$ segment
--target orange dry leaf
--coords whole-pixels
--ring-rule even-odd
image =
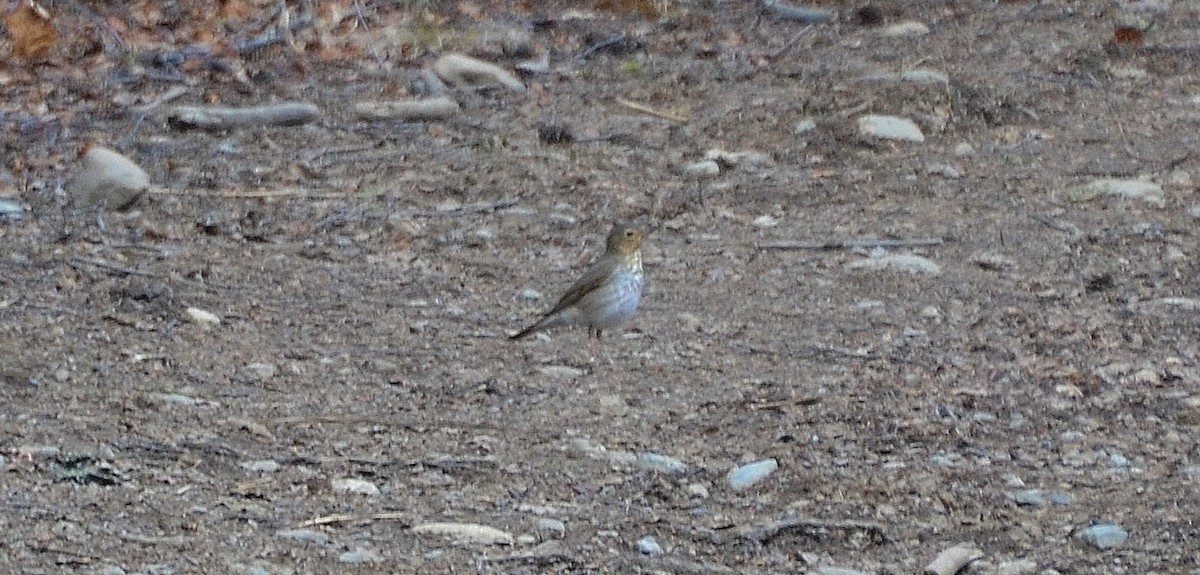
[[[56,43],[57,34],[50,21],[50,17],[47,11],[30,0],[25,0],[2,16],[11,41],[13,54],[19,57],[28,58],[40,56],[47,52]]]
[[[1127,44],[1137,46],[1143,45],[1144,39],[1144,35],[1141,29],[1130,26],[1119,26],[1114,29],[1113,41],[1117,44]]]
[[[220,0],[217,14],[219,18],[227,20],[240,20],[245,18],[249,14],[251,7],[243,0]]]

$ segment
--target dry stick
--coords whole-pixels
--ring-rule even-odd
[[[133,111],[137,113],[147,113],[170,101],[178,98],[190,92],[189,88],[181,86],[176,86],[159,95],[151,101],[133,108]]]
[[[793,47],[801,37],[812,29],[812,25],[809,25],[797,32],[780,48],[767,56],[770,61],[778,58],[783,55]]]
[[[589,47],[576,56],[576,61],[584,61],[593,54],[598,51],[617,44],[627,39],[627,34],[619,34],[617,35],[603,40]]]
[[[448,118],[458,113],[460,109],[459,105],[454,99],[444,96],[430,98],[385,102],[358,102],[353,107],[353,112],[357,118],[364,120],[391,120],[410,121],[433,120]]]
[[[764,9],[776,16],[781,18],[797,20],[810,23],[827,23],[833,21],[835,17],[834,11],[815,8],[808,8],[796,6],[777,0],[762,0],[762,5]]]
[[[293,189],[236,191],[207,193],[198,193],[187,190],[180,191],[158,188],[150,188],[147,193],[157,195],[190,195],[206,197],[225,198],[272,198],[293,196],[311,199],[334,199],[345,198],[353,194],[347,192],[314,192],[306,190]]]
[[[974,543],[961,543],[950,548],[943,550],[924,570],[925,575],[953,575],[975,560],[982,558],[985,554]]]
[[[514,206],[519,203],[519,198],[507,198],[501,200],[490,202],[484,202],[447,210],[422,210],[416,209],[399,211],[393,214],[404,217],[456,217],[480,213],[486,213],[508,208]]]
[[[161,537],[126,533],[122,533],[117,536],[122,540],[132,542],[149,545],[165,545],[179,547],[187,546],[193,543],[191,539],[183,536]]]
[[[657,110],[645,105],[622,98],[616,98],[617,103],[621,105],[642,113],[658,117],[679,123],[687,123],[689,118],[664,111]]]
[[[887,248],[942,245],[945,241],[941,238],[931,237],[916,239],[869,239],[847,240],[831,240],[823,242],[808,242],[790,241],[762,242],[757,245],[761,249],[826,249]]]
[[[886,540],[883,524],[877,522],[850,520],[824,520],[812,518],[788,517],[781,520],[750,526],[740,533],[740,538],[760,543],[765,543],[776,537],[782,532],[796,528],[842,530],[864,531],[882,540]]]
[[[388,414],[380,413],[374,414],[332,415],[304,416],[282,417],[270,421],[275,424],[304,424],[327,423],[341,423],[352,424],[381,422],[389,418]]]
[[[89,258],[77,257],[73,257],[68,260],[69,265],[77,268],[86,265],[96,267],[114,273],[125,275],[129,275],[154,278],[159,276],[154,274],[133,269],[122,266],[104,260]]]
[[[117,562],[98,556],[57,547],[43,546],[34,547],[33,550],[40,553],[52,553],[79,558],[81,563],[85,560],[89,562],[103,562],[113,564],[117,564]]]
[[[190,129],[221,130],[269,125],[294,126],[311,123],[320,117],[322,113],[320,108],[314,104],[299,102],[284,102],[275,104],[252,107],[237,108],[218,106],[178,106],[169,113],[167,120],[171,127],[182,130]]]
[[[393,521],[400,521],[405,519],[404,513],[396,512],[386,512],[367,515],[335,514],[319,517],[305,521],[299,524],[298,528],[332,524],[339,523],[367,523],[386,520]]]

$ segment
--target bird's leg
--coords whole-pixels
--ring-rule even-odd
[[[592,352],[591,354],[594,359],[596,355],[595,349],[598,344],[600,351],[600,355],[602,355],[609,365],[615,365],[615,363],[608,351],[607,347],[603,345],[602,339],[602,329],[597,329],[593,330],[589,328],[589,347]],[[594,340],[591,338],[594,332]]]

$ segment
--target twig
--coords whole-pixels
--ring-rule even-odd
[[[341,523],[368,523],[376,521],[401,521],[405,519],[405,514],[398,512],[386,512],[367,515],[339,514],[335,514],[319,517],[305,521],[299,524],[298,528],[308,527]]]
[[[487,213],[511,207],[519,203],[519,198],[508,198],[497,201],[477,203],[447,210],[424,210],[414,209],[395,212],[395,215],[406,217],[456,217],[480,213]]]
[[[292,196],[311,199],[332,199],[345,198],[354,194],[347,192],[316,192],[293,188],[285,189],[229,191],[210,193],[197,193],[192,190],[184,190],[180,191],[153,187],[146,193],[157,195],[189,195],[203,197],[226,198],[275,198]]]
[[[795,33],[784,45],[777,50],[767,55],[767,59],[772,60],[776,59],[783,55],[793,47],[801,37],[812,29],[812,25],[809,25]]]
[[[133,108],[134,112],[141,114],[149,113],[160,106],[170,101],[185,95],[189,92],[189,88],[182,86],[177,86],[170,89],[148,102]]]
[[[781,520],[750,526],[741,531],[740,538],[759,543],[766,543],[786,531],[797,530],[823,530],[862,531],[868,533],[875,539],[881,541],[887,541],[883,525],[877,522],[853,520],[827,520],[789,516]]]
[[[589,47],[581,52],[575,59],[581,62],[600,50],[613,46],[627,39],[627,34],[620,34],[615,36],[605,39]]]
[[[762,242],[757,246],[761,249],[813,249],[824,250],[843,249],[907,247],[940,245],[944,243],[943,238],[931,237],[930,238],[908,239],[868,239],[846,240],[831,240],[823,242],[808,242],[790,241]]]
[[[1084,233],[1076,226],[1068,222],[1064,222],[1054,219],[1049,216],[1038,214],[1030,215],[1033,219],[1054,230],[1069,234],[1074,237],[1080,237]]]
[[[833,21],[836,15],[833,11],[815,8],[810,8],[795,6],[779,0],[762,0],[762,5],[764,9],[776,16],[781,18],[797,20],[809,23],[827,23]]]
[[[218,131],[231,129],[272,125],[281,126],[296,126],[310,123],[321,117],[322,111],[316,104],[297,102],[283,102],[261,106],[237,108],[220,106],[178,106],[168,114],[167,121],[172,128],[180,130],[199,129]]]
[[[192,539],[183,536],[163,537],[159,537],[126,533],[122,533],[117,536],[122,540],[132,542],[149,545],[165,545],[177,547],[182,547],[192,544]]]
[[[687,117],[655,109],[645,105],[622,98],[616,98],[618,104],[642,113],[658,117],[679,123],[686,123],[690,120]]]
[[[460,105],[454,99],[444,96],[413,100],[382,102],[358,102],[353,107],[353,112],[358,119],[365,120],[384,120],[415,121],[444,119],[459,113]]]
[[[77,268],[84,265],[96,267],[110,272],[125,275],[131,275],[143,277],[158,277],[157,275],[118,265],[104,260],[90,258],[74,257],[67,261],[73,267]]]
[[[330,415],[283,417],[274,419],[270,421],[277,425],[290,424],[340,423],[352,424],[379,422],[388,419],[387,415],[382,413],[376,413],[374,414]]]

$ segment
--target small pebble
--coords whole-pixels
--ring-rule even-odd
[[[893,116],[871,115],[866,115],[859,118],[857,122],[859,133],[865,136],[882,139],[918,143],[924,142],[925,138],[919,127],[912,121],[906,118]]]
[[[1107,550],[1121,545],[1128,539],[1128,532],[1116,524],[1108,523],[1100,523],[1080,530],[1077,535],[1083,541],[1101,550]]]
[[[637,547],[642,554],[650,556],[659,556],[663,554],[664,550],[653,536],[644,536],[637,541]]]
[[[582,369],[561,365],[551,365],[542,367],[538,370],[545,375],[555,378],[562,379],[572,379],[582,377],[586,372]]]
[[[756,218],[753,222],[754,227],[765,228],[774,227],[778,225],[778,220],[772,216],[768,215],[763,215]]]
[[[280,466],[278,462],[269,459],[267,460],[262,460],[242,462],[240,466],[245,469],[250,471],[264,473],[272,473],[278,470]]]
[[[234,564],[231,572],[243,575],[272,575],[271,571],[265,568],[249,565],[240,565]]]
[[[380,494],[379,488],[374,484],[368,481],[352,478],[332,479],[331,486],[334,493],[344,494],[348,493],[372,496]]]
[[[156,403],[182,405],[189,406],[199,403],[195,398],[183,394],[173,393],[164,393],[152,392],[146,394],[146,398],[152,402]]]
[[[245,371],[250,375],[254,381],[264,381],[272,378],[277,374],[277,369],[274,365],[260,362],[253,362],[245,365]]]
[[[309,529],[290,529],[276,532],[276,536],[284,539],[307,543],[311,543],[321,545],[325,545],[331,542],[330,536],[322,532]]]
[[[185,314],[188,319],[194,323],[205,326],[211,326],[218,325],[222,322],[219,317],[212,313],[202,309],[194,307],[190,307],[185,310]]]
[[[687,471],[687,465],[679,460],[672,457],[652,452],[644,452],[639,455],[638,460],[639,464],[643,467],[650,470],[666,473],[683,473]]]
[[[923,257],[909,254],[885,254],[871,257],[851,262],[846,266],[852,269],[885,270],[905,272],[917,274],[940,275],[940,267],[933,261]]]
[[[1032,575],[1037,572],[1038,565],[1036,561],[1029,559],[1023,559],[1019,560],[1001,562],[996,568],[995,575]]]
[[[1063,193],[1070,200],[1076,202],[1086,202],[1101,196],[1109,196],[1129,200],[1138,200],[1159,208],[1165,207],[1165,199],[1162,187],[1152,182],[1134,179],[1117,179],[1101,178],[1088,183],[1066,189]]]
[[[912,37],[925,35],[930,32],[929,27],[923,23],[915,21],[905,21],[884,28],[880,30],[880,35],[888,37]]]
[[[727,480],[730,486],[735,490],[742,490],[754,485],[766,478],[778,469],[778,460],[771,458],[750,463],[742,466],[736,467],[727,474]]]
[[[719,175],[720,171],[720,166],[715,160],[704,160],[691,163],[684,167],[684,173],[691,177],[700,178],[713,177]]]
[[[23,217],[24,209],[20,202],[14,199],[6,198],[0,198],[0,223],[18,221]]]
[[[564,522],[560,520],[549,518],[540,518],[537,522],[537,529],[539,532],[552,534],[556,536],[561,537],[565,535],[566,526]]]
[[[338,562],[346,564],[355,564],[376,563],[382,560],[379,555],[372,551],[359,549],[345,552],[339,555]]]
[[[147,173],[133,161],[115,151],[106,148],[95,146],[85,152],[80,162],[81,166],[66,189],[76,207],[88,208],[123,209],[133,204],[149,186],[150,182]]]
[[[1073,497],[1067,493],[1056,491],[1048,491],[1040,489],[1028,489],[1013,494],[1014,501],[1019,505],[1038,507],[1050,504],[1067,505],[1073,501]]]
[[[827,566],[821,566],[812,571],[817,575],[866,575],[865,572],[853,569],[826,565]]]

